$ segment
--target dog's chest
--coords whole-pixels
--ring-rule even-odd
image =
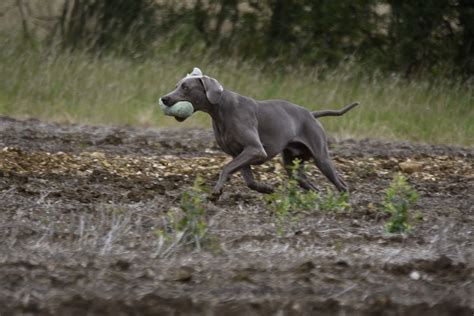
[[[243,147],[233,133],[231,133],[225,125],[221,124],[217,124],[213,121],[213,128],[215,136],[216,141],[219,147],[226,153],[235,157],[243,151]]]

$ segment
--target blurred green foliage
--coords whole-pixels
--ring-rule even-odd
[[[450,75],[460,73],[467,77],[474,75],[474,2],[470,0],[433,0],[417,1],[395,0],[358,0],[354,1],[334,0],[202,0],[174,1],[168,0],[75,0],[60,2],[57,17],[51,20],[47,41],[68,50],[83,49],[102,53],[111,51],[130,54],[135,57],[153,51],[158,45],[172,51],[178,50],[196,54],[204,53],[243,59],[263,60],[269,65],[316,65],[331,68],[347,61],[355,61],[366,67],[369,71],[380,70],[399,73],[407,77],[412,77],[424,74],[435,75]],[[26,37],[30,37],[27,9],[22,18]],[[18,0],[18,4],[27,5],[28,1]],[[59,0],[45,0],[57,4]]]

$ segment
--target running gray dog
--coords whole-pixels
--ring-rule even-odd
[[[304,170],[304,163],[312,158],[319,169],[335,186],[341,192],[347,192],[347,186],[343,179],[335,169],[330,159],[325,132],[321,124],[315,118],[326,116],[340,116],[356,106],[357,102],[348,105],[339,111],[328,110],[311,112],[305,108],[282,100],[272,100],[258,101],[225,89],[216,79],[203,75],[199,68],[194,68],[193,72],[182,79],[176,84],[176,89],[160,99],[165,106],[171,106],[179,101],[187,101],[193,104],[194,111],[202,111],[207,113],[211,116],[214,133],[217,143],[224,152],[232,156],[233,160],[223,167],[217,183],[211,193],[216,200],[221,195],[225,182],[231,174],[240,171],[248,187],[262,193],[273,193],[273,186],[255,181],[251,166],[261,164],[282,153],[283,161],[286,171],[290,176],[294,160],[299,159],[301,163],[295,176],[300,186],[305,189],[318,191],[317,187],[309,181]],[[177,118],[178,122],[185,120]]]

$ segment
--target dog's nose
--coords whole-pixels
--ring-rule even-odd
[[[170,101],[169,97],[162,97],[161,100],[164,105],[169,106],[170,106]]]

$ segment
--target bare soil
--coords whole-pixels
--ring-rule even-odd
[[[157,229],[162,228],[166,213],[179,209],[181,194],[190,188],[196,176],[201,175],[209,186],[213,186],[221,167],[228,158],[218,150],[210,130],[160,129],[56,124],[0,117],[0,315],[180,315],[184,314],[233,315],[474,315],[474,149],[371,140],[331,141],[330,148],[336,164],[351,188],[351,210],[346,212],[308,212],[301,214],[295,226],[282,236],[276,233],[274,214],[260,194],[246,188],[240,176],[233,176],[219,201],[206,203],[212,241],[201,250],[179,247],[166,257],[160,256]],[[388,234],[383,227],[387,217],[380,204],[393,175],[402,169],[421,196],[417,206],[424,217],[408,234]],[[275,160],[257,168],[262,181],[278,185],[284,179],[279,161]],[[314,167],[311,175],[323,190],[332,186]]]

